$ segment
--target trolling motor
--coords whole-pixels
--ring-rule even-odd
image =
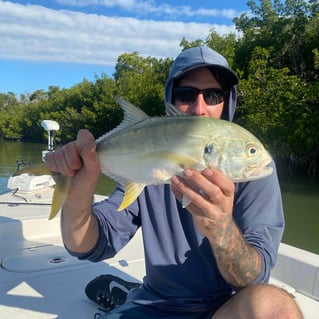
[[[26,201],[35,201],[24,194],[31,194],[40,190],[47,188],[51,188],[55,185],[55,181],[51,175],[44,175],[36,176],[25,173],[23,174],[9,177],[7,187],[12,190],[14,196],[19,197]],[[58,123],[54,121],[50,120],[42,120],[41,125],[48,133],[48,149],[42,152],[42,161],[44,162],[45,157],[47,153],[54,151],[55,139],[55,132],[60,128]],[[31,164],[23,161],[20,161],[16,163],[18,171],[22,166],[27,166]],[[36,200],[40,202],[43,195],[39,193],[36,193]],[[25,195],[21,196],[21,193]]]
[[[44,120],[41,122],[41,126],[48,132],[48,149],[44,151],[42,151],[42,161],[44,161],[44,159],[47,153],[54,151],[55,139],[55,131],[59,130],[60,128],[58,123],[54,121],[50,120]]]

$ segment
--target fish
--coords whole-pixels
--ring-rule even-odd
[[[210,168],[219,170],[234,182],[244,182],[266,177],[272,173],[273,169],[268,166],[272,159],[270,154],[259,140],[245,128],[237,124],[225,120],[206,117],[190,116],[180,111],[173,105],[167,104],[167,108],[173,116],[150,117],[138,107],[119,97],[115,97],[124,113],[123,120],[119,125],[96,140],[96,149],[100,162],[101,172],[123,186],[125,191],[123,200],[117,211],[122,211],[136,200],[145,187],[149,185],[170,184],[171,178],[175,175],[182,176],[185,169],[195,169],[200,171],[206,168]],[[63,205],[73,178],[60,175],[56,177],[56,186],[54,191],[49,219],[54,218]],[[182,201],[185,208],[190,201],[185,197]],[[34,172],[39,173],[36,168]]]

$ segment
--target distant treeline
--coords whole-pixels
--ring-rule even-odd
[[[191,42],[184,38],[181,42],[181,50],[198,45],[207,45],[224,55],[240,78],[237,116],[235,120],[258,136],[270,150],[274,157],[287,160],[291,164],[302,167],[312,176],[318,175],[319,153],[319,10],[318,0],[285,0],[261,0],[259,5],[254,1],[247,1],[252,14],[244,14],[233,20],[241,36],[233,34],[218,35],[212,28],[206,39],[200,39]],[[40,126],[42,119],[52,119],[60,124],[61,130],[57,132],[58,142],[65,143],[75,138],[79,128],[87,128],[97,137],[114,127],[121,121],[122,113],[113,96],[118,95],[138,106],[151,116],[164,114],[163,94],[165,81],[173,58],[159,59],[152,57],[141,57],[138,52],[121,54],[118,58],[114,74],[111,78],[104,74],[96,75],[94,82],[84,80],[69,89],[61,89],[56,86],[49,87],[48,91],[38,90],[30,94],[17,96],[14,92],[0,93],[0,139],[7,139],[29,141],[46,141],[45,131]]]

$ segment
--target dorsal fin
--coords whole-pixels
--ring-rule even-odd
[[[166,114],[170,116],[186,116],[190,114],[185,113],[180,110],[175,106],[170,103],[166,102],[165,104]]]
[[[99,138],[98,137],[97,142],[101,140],[101,139],[111,135],[123,129],[136,123],[146,119],[150,117],[140,109],[136,107],[136,106],[121,98],[117,96],[115,98],[116,100],[119,104],[124,113],[124,116],[122,122],[116,127]]]
[[[117,96],[115,98],[116,100],[119,104],[124,113],[124,118],[121,124],[124,122],[127,122],[129,126],[130,125],[145,119],[149,118],[149,116],[140,109],[131,103]]]

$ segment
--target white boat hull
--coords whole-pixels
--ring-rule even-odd
[[[26,201],[18,197],[14,197],[9,193],[0,196],[0,259],[1,263],[0,272],[0,319],[16,318],[31,319],[51,319],[55,318],[64,319],[75,318],[80,319],[94,318],[94,314],[99,312],[98,306],[86,298],[84,291],[86,284],[92,279],[101,274],[110,273],[132,281],[141,281],[145,273],[144,260],[141,233],[137,233],[130,243],[117,255],[113,258],[100,263],[92,263],[88,261],[80,261],[67,253],[63,246],[60,233],[60,223],[59,218],[49,221],[48,217],[50,208],[50,194],[41,193],[41,199],[48,198],[40,202],[36,201],[37,196],[30,196],[34,200]],[[295,297],[303,312],[306,319],[318,319],[319,307],[319,256],[282,243],[278,262],[272,273],[271,282],[286,289]],[[99,200],[103,197],[97,196],[95,200]]]

